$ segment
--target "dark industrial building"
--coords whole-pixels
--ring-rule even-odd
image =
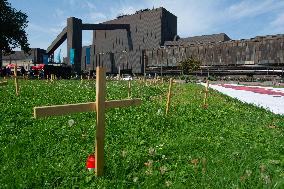
[[[147,50],[146,52],[147,62],[146,63],[148,68],[164,67],[164,69],[172,69],[173,72],[175,67],[177,67],[179,62],[189,57],[193,57],[201,61],[204,71],[219,72],[223,72],[227,74],[231,74],[227,71],[239,70],[239,72],[247,70],[250,73],[256,73],[261,74],[261,69],[264,74],[275,72],[274,74],[283,76],[284,60],[284,34],[263,36],[259,36],[251,39],[231,40],[226,34],[222,33],[221,34],[207,35],[181,39],[174,41],[169,41],[165,42],[166,48],[161,48],[153,50]]]
[[[177,17],[163,8],[159,8],[151,10],[147,9],[139,11],[132,15],[121,16],[113,20],[102,23],[105,24],[129,24],[132,42],[132,51],[129,47],[126,30],[118,30],[106,31],[102,30],[98,31],[94,31],[93,38],[94,56],[91,60],[92,64],[90,65],[90,69],[94,69],[95,66],[100,65],[104,65],[107,69],[108,72],[117,73],[120,66],[120,70],[131,69],[135,73],[144,73],[144,57],[146,49],[156,49],[164,45],[165,41],[173,40],[177,33]]]

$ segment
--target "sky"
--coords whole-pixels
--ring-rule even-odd
[[[14,8],[27,14],[29,22],[26,30],[31,48],[41,48],[46,49],[66,25],[67,18],[72,16],[82,19],[82,23],[98,23],[116,18],[120,14],[132,14],[139,9],[164,7],[172,13],[177,16],[177,29],[179,37],[186,37],[211,34],[225,33],[232,39],[247,39],[261,35],[284,34],[284,0],[8,0]],[[92,31],[83,31],[83,45],[90,45],[92,42]],[[66,42],[61,47],[64,56],[66,53]]]

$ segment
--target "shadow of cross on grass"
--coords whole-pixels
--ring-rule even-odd
[[[96,163],[96,171],[95,169],[96,176],[103,176],[104,160],[104,148],[105,126],[105,108],[114,108],[139,105],[143,102],[139,98],[135,99],[117,100],[109,101],[105,101],[106,89],[106,73],[105,69],[101,67],[96,67],[96,74],[97,78],[96,83],[96,102],[91,102],[74,104],[60,105],[50,106],[34,107],[34,118],[42,117],[64,115],[74,113],[88,112],[93,111],[97,111],[96,118],[96,145],[95,149]]]

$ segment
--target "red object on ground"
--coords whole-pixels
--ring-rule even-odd
[[[90,169],[95,169],[96,167],[96,162],[95,155],[92,154],[88,156],[86,164],[86,169],[87,167],[90,171]]]
[[[248,91],[256,93],[269,95],[278,96],[284,96],[284,93],[281,91],[277,91],[277,89],[271,90],[273,89],[268,89],[259,87],[245,86],[238,86],[226,84],[220,84],[220,86],[227,88],[229,88],[237,90],[241,90]]]

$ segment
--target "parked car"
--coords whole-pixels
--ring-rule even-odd
[[[133,80],[133,77],[131,75],[127,74],[126,74],[122,76],[122,80]]]

